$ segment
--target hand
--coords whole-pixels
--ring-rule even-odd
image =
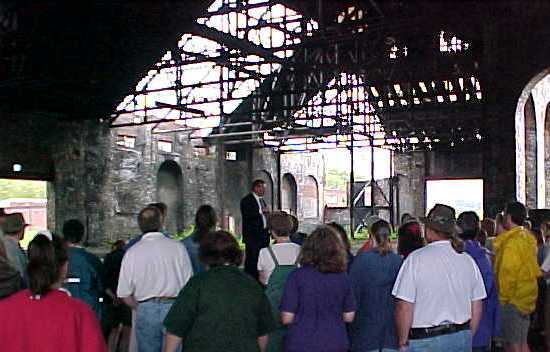
[[[408,344],[404,345],[400,345],[398,351],[401,352],[407,352],[411,351],[411,350]]]

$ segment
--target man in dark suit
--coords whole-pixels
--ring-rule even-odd
[[[255,180],[252,185],[252,189],[250,193],[242,199],[240,204],[242,219],[242,234],[245,245],[245,272],[258,280],[258,276],[257,263],[260,249],[269,246],[269,235],[266,228],[267,222],[267,216],[269,212],[268,206],[263,198],[265,191],[265,184],[263,180]]]

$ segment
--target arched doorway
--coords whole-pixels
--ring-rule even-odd
[[[294,176],[289,173],[283,174],[281,195],[282,197],[282,210],[294,215],[298,214],[297,213],[297,185]]]
[[[302,200],[303,218],[318,218],[319,214],[319,196],[318,183],[316,179],[312,176],[307,176],[304,183],[302,194]]]
[[[168,212],[165,226],[166,230],[173,234],[174,234],[183,229],[184,225],[183,213],[182,172],[180,166],[175,161],[169,160],[162,163],[159,169],[157,177],[157,200],[166,204],[168,208]]]
[[[265,185],[265,193],[263,198],[270,207],[272,209],[274,209],[274,204],[273,181],[271,176],[270,173],[264,170],[262,170],[257,173],[256,178],[256,179],[260,179],[264,181]]]

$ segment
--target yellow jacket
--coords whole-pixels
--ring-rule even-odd
[[[497,236],[493,243],[495,254],[495,272],[500,304],[512,304],[520,311],[525,314],[529,314],[534,311],[538,292],[537,278],[542,275],[537,260],[537,243],[534,235],[522,227],[517,226],[508,231]]]

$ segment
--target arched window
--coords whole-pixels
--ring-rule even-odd
[[[303,187],[302,196],[302,202],[303,218],[317,218],[319,214],[319,196],[318,183],[316,179],[312,176],[307,176],[304,183]]]
[[[182,172],[180,166],[175,161],[169,160],[162,163],[159,169],[157,177],[157,201],[165,203],[168,209],[165,227],[166,230],[173,234],[183,229],[184,225],[183,220],[183,209]]]
[[[282,202],[282,210],[294,215],[298,214],[297,213],[297,185],[294,176],[289,173],[285,173],[282,179],[282,188],[281,192]]]
[[[537,162],[537,129],[535,108],[533,98],[531,95],[526,102],[524,107],[525,135],[525,152],[526,174],[531,176],[526,177],[525,192],[526,190],[526,205],[530,208],[537,208],[537,187],[538,189],[536,168]],[[532,164],[534,171],[529,170]]]

